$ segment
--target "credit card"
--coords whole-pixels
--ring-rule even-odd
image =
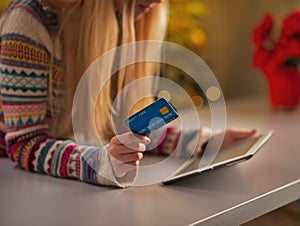
[[[161,98],[146,107],[138,112],[132,115],[128,118],[123,121],[126,125],[132,132],[143,135],[146,135],[160,128],[175,119],[178,118],[178,114],[174,108],[163,98]]]

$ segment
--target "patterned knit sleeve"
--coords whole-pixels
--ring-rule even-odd
[[[43,173],[58,177],[67,178],[74,178],[88,183],[126,187],[128,182],[120,184],[115,178],[110,162],[109,156],[105,146],[101,147],[81,146],[70,140],[59,140],[54,138],[49,135],[49,117],[47,109],[48,105],[47,99],[48,93],[48,82],[50,66],[50,58],[52,47],[51,32],[45,28],[51,27],[51,20],[47,14],[44,21],[50,21],[48,24],[43,23],[44,9],[37,3],[41,3],[37,0],[31,2],[31,5],[21,4],[16,5],[0,22],[1,31],[0,44],[1,105],[0,124],[0,132],[1,154],[3,155],[5,151],[9,158],[16,163],[22,168],[31,171]],[[26,3],[30,1],[22,1]]]
[[[202,150],[203,144],[207,143],[212,134],[210,129],[206,127],[202,127],[198,129],[190,129],[184,128],[186,129],[170,126],[164,130],[164,132],[157,135],[152,138],[152,146],[156,148],[154,149],[158,154],[162,155],[166,155],[175,154],[176,158],[187,159],[191,157],[191,156],[199,154]]]

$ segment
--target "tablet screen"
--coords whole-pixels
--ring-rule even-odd
[[[207,162],[206,166],[213,168],[213,166],[225,165],[231,162],[236,159],[242,159],[251,156],[268,140],[272,134],[271,132],[265,135],[260,135],[242,140],[235,143],[229,147],[220,150],[212,162],[211,162]],[[199,169],[200,161],[205,162],[205,158],[211,161],[211,156],[206,152],[202,158],[194,158],[189,161],[180,168],[170,179],[179,177],[182,175],[188,174],[196,171],[201,173],[201,167]],[[208,167],[203,167],[206,168]]]
[[[231,146],[225,149],[221,149],[216,157],[212,163],[213,164],[219,163],[228,159],[231,159],[239,156],[246,155],[247,153],[250,149],[262,136],[257,136],[259,137],[253,137],[240,141],[237,142]]]

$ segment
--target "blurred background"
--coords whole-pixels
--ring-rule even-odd
[[[208,0],[170,0],[170,12],[168,33],[167,40],[180,44],[188,48],[200,56],[209,66],[217,78],[221,86],[225,99],[233,98],[252,95],[267,95],[267,85],[264,77],[261,71],[252,67],[252,57],[254,50],[254,46],[252,42],[252,31],[255,26],[260,23],[265,13],[269,12],[274,16],[275,24],[275,34],[279,35],[282,19],[290,12],[296,9],[300,9],[300,2],[297,0],[251,0],[232,1],[216,0],[212,1]],[[171,71],[166,76],[173,80],[178,81],[182,84],[193,99],[198,100],[197,95],[202,96],[202,92],[187,75],[176,74]],[[202,104],[198,102],[195,104]]]
[[[7,6],[10,0],[1,0],[0,3],[0,12],[3,11],[3,10],[6,6],[6,4]]]

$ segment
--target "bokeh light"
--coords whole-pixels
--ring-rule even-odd
[[[206,92],[206,95],[209,100],[213,101],[217,101],[221,96],[221,91],[218,87],[214,86],[212,86],[208,88]]]
[[[197,95],[196,95],[192,97],[192,100],[196,107],[200,109],[201,108],[204,106],[204,100],[201,96]]]
[[[162,90],[156,95],[160,98],[164,98],[168,101],[171,101],[171,97],[172,99],[170,92],[166,90]]]

